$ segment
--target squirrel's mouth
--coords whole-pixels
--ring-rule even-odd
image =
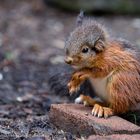
[[[80,66],[76,65],[71,65],[72,67],[73,68],[77,70],[81,68]]]
[[[78,69],[79,67],[75,65],[73,65],[71,66],[75,69]]]

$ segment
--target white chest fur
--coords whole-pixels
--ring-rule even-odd
[[[89,79],[91,84],[93,88],[96,93],[96,95],[102,99],[102,100],[107,101],[108,97],[107,88],[107,82],[108,78],[110,75],[109,73],[109,75],[103,78],[91,78]]]

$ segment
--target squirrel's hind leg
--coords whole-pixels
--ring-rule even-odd
[[[105,102],[104,104],[101,100],[98,99],[100,98],[92,98],[89,96],[87,96],[82,94],[77,98],[75,99],[75,103],[79,103],[77,104],[82,103],[85,105],[83,106],[91,106],[93,107],[92,111],[92,115],[94,116],[108,118],[108,117],[113,115],[114,113],[112,109],[108,107],[105,106],[107,106]]]
[[[80,96],[75,99],[75,103],[79,104],[82,103],[86,106],[92,106],[92,107],[97,103],[103,105],[104,105],[104,104],[100,99],[95,97],[96,98],[93,98],[89,96],[81,94]]]
[[[82,94],[80,96],[75,99],[75,103],[78,104],[84,104],[84,106],[95,106],[93,105],[97,102],[89,96],[86,96]]]

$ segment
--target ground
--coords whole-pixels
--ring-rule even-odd
[[[48,68],[51,64],[56,64],[63,63],[64,49],[63,51],[64,42],[70,31],[74,28],[75,24],[76,13],[67,13],[63,11],[44,5],[41,1],[35,0],[20,0],[22,1],[14,0],[10,1],[6,0],[0,2],[0,135],[3,139],[12,137],[16,139],[24,139],[24,137],[39,136],[43,136],[49,139],[53,138],[56,139],[67,139],[69,140],[76,139],[76,137],[69,133],[67,133],[57,129],[49,122],[48,113],[51,103],[60,103],[69,102],[68,97],[61,97],[51,94],[48,88],[47,74]],[[140,18],[135,17],[123,16],[107,16],[97,17],[92,15],[92,18],[94,18],[108,27],[110,33],[115,36],[124,38],[140,46]],[[135,123],[139,123],[136,115],[132,113],[132,119]]]

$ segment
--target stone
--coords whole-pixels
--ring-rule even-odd
[[[91,112],[92,108],[90,107],[84,107],[83,105],[75,104],[53,104],[51,107],[49,115],[50,119],[50,120],[54,125],[60,129],[70,132],[77,135],[87,136],[95,134],[98,135],[105,135],[118,134],[116,133],[123,134],[136,134],[140,133],[140,127],[119,117],[115,116],[113,116],[107,119],[102,118],[98,118],[91,115]]]
[[[87,139],[90,140],[140,140],[140,134],[133,135],[121,134],[123,135],[117,134],[113,134],[115,135],[102,136],[96,135],[92,135]]]

